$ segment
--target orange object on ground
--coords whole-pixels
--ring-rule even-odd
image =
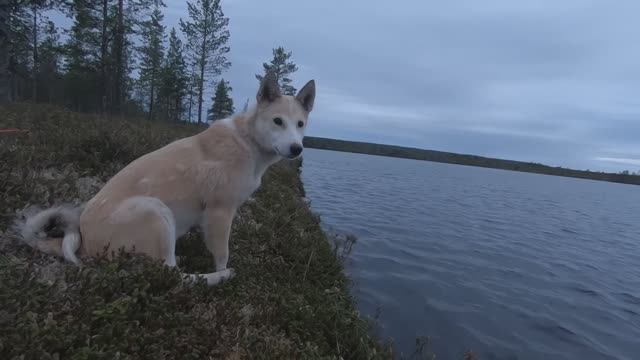
[[[21,133],[28,132],[28,130],[15,129],[11,128],[13,129],[0,129],[0,133],[12,133],[16,132]]]

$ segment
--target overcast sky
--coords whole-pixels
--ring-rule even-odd
[[[222,8],[230,20],[232,68],[223,76],[231,82],[237,109],[249,98],[254,99],[257,84],[254,75],[270,57],[272,48],[281,44],[291,51],[300,69],[293,78],[298,89],[311,77],[317,82],[317,99],[308,134],[314,135],[394,144],[583,168],[609,170],[640,169],[640,1],[537,0],[533,1],[496,0],[438,1],[383,1],[367,0],[333,1],[273,0],[267,1],[225,0]],[[187,14],[183,1],[167,0],[165,21],[168,30]]]

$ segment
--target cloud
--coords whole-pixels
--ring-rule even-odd
[[[417,108],[403,107],[393,105],[377,104],[368,103],[365,99],[361,99],[353,95],[344,94],[326,87],[320,87],[318,93],[317,103],[324,106],[326,111],[340,113],[357,118],[375,122],[381,119],[392,120],[407,120],[411,121],[418,120],[423,121],[428,118],[427,113],[423,110]]]

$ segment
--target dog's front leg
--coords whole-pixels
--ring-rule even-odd
[[[204,215],[204,238],[206,246],[213,255],[215,261],[216,271],[226,270],[229,257],[229,240],[232,222],[234,215],[234,210],[227,208],[206,208]]]

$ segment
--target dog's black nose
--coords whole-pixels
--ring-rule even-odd
[[[303,149],[302,146],[301,146],[297,144],[293,144],[292,146],[291,144],[290,151],[291,155],[295,157],[296,156],[300,155]]]

